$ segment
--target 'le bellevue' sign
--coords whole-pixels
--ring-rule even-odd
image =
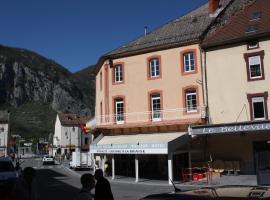
[[[205,127],[194,127],[190,129],[190,134],[193,135],[198,135],[213,134],[232,133],[250,132],[257,131],[265,131],[270,130],[270,122],[268,123],[250,124],[232,125],[221,126]]]

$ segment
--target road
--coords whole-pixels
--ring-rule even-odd
[[[37,171],[37,178],[39,199],[42,200],[60,200],[58,199],[73,200],[79,192],[81,186],[80,183],[80,178],[81,174],[90,172],[81,172],[83,171],[76,172],[65,167],[61,165],[43,166],[40,158],[36,158],[34,159],[25,159],[22,164],[22,168],[29,166],[34,167]],[[153,193],[169,192],[173,189],[169,186],[161,186],[146,184],[124,183],[115,182],[111,182],[112,191],[114,196],[115,200],[136,200]]]

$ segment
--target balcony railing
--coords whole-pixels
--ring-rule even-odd
[[[206,117],[206,114],[205,107],[197,107],[197,108],[190,110],[185,109],[187,108],[174,109],[170,109],[151,112],[152,111],[144,112],[136,112],[130,113],[116,114],[108,115],[96,116],[97,127],[98,126],[107,125],[111,125],[115,124],[117,125],[126,124],[139,123],[143,123],[154,122],[152,123],[163,121],[161,122],[168,121],[182,120],[195,119],[202,119]]]

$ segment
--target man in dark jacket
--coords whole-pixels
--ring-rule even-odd
[[[95,188],[95,200],[114,200],[110,185],[109,181],[105,178],[103,176],[103,171],[101,169],[97,169],[95,172],[95,179],[97,180]]]

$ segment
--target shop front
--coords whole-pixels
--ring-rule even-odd
[[[240,123],[222,124],[202,126],[194,126],[189,128],[189,134],[193,137],[191,144],[192,148],[197,149],[192,156],[192,163],[205,163],[211,161],[214,169],[216,164],[219,168],[223,168],[220,170],[228,173],[233,172],[244,174],[257,174],[270,169],[270,121],[258,121],[256,122],[246,122]]]
[[[189,167],[189,153],[188,144],[190,140],[190,136],[185,132],[176,132],[172,133],[164,133],[142,134],[127,135],[107,136],[99,135],[90,146],[90,151],[96,159],[100,158],[100,167],[104,168],[105,163],[109,163],[111,167],[111,174],[113,180],[117,176],[122,176],[135,177],[135,181],[138,182],[139,178],[154,179],[161,179],[170,180],[177,180],[180,174],[181,166],[185,167]]]

